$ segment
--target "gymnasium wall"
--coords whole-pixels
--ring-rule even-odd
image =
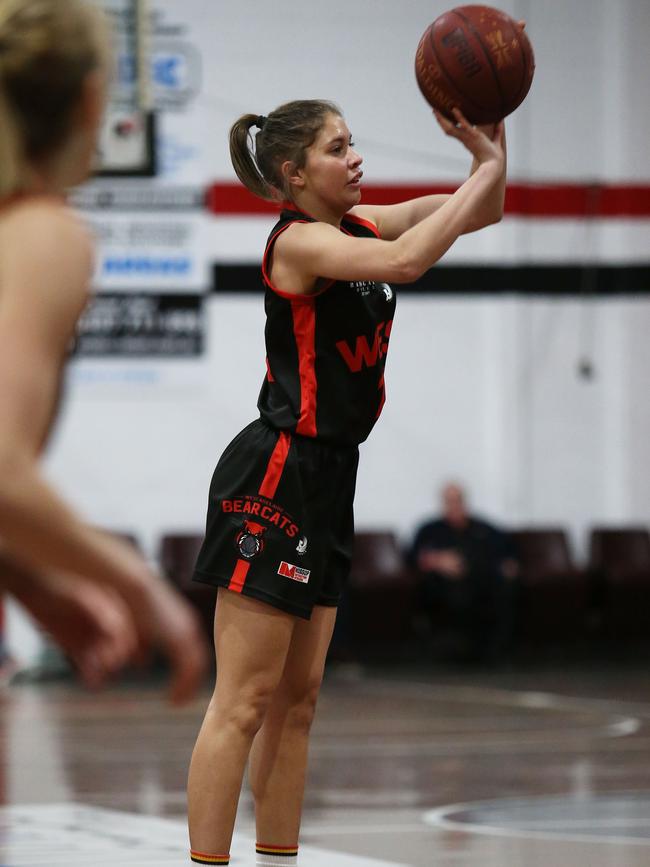
[[[650,4],[645,0],[503,0],[502,8],[527,20],[538,67],[530,96],[508,123],[510,180],[517,193],[502,224],[460,240],[441,265],[465,266],[461,271],[433,271],[423,292],[405,292],[399,302],[387,370],[388,403],[375,433],[363,448],[357,500],[359,527],[392,526],[405,536],[429,510],[438,485],[451,476],[467,483],[477,509],[511,524],[549,523],[566,525],[580,555],[587,526],[602,522],[650,522],[650,407],[649,402],[650,334],[650,112],[645,92],[650,78]],[[420,33],[447,4],[417,0],[331,0],[326,5],[294,0],[219,2],[155,1],[156,98],[159,111],[159,175],[155,180],[94,181],[76,199],[100,239],[96,283],[100,305],[85,323],[85,348],[70,364],[65,408],[47,458],[47,474],[91,520],[107,527],[134,531],[152,557],[162,531],[202,528],[210,473],[225,444],[252,417],[264,370],[262,298],[242,291],[274,218],[231,203],[235,180],[228,162],[226,138],[230,123],[245,110],[264,113],[289,98],[326,97],[340,102],[364,160],[368,185],[433,187],[463,181],[470,159],[438,130],[415,84],[412,63]],[[138,355],[137,342],[115,342],[108,356],[90,338],[109,329],[124,299],[144,299],[145,308],[129,307],[132,330],[147,327],[147,302],[187,303],[193,339],[164,356]],[[482,292],[484,267],[506,266],[490,280],[491,292]],[[219,267],[228,265],[226,292]],[[210,211],[200,204],[209,190]]]

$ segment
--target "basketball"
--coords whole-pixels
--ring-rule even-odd
[[[469,5],[455,8],[441,15],[425,30],[417,49],[415,67],[416,77],[419,87],[428,104],[453,120],[452,109],[457,106],[471,123],[482,124],[497,122],[515,110],[525,98],[531,85],[535,67],[533,49],[526,34],[512,17],[502,11],[483,5]]]

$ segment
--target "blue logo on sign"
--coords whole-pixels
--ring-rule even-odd
[[[184,58],[177,55],[162,55],[155,58],[152,62],[152,67],[153,79],[156,84],[162,87],[174,89],[178,89],[183,86],[182,75],[182,66],[184,66]]]
[[[176,257],[172,258],[164,257],[159,258],[153,257],[109,257],[103,262],[102,270],[105,274],[121,276],[139,276],[143,275],[172,276],[187,275],[191,270],[191,260],[187,257]]]

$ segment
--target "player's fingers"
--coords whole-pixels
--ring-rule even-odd
[[[453,122],[449,120],[446,116],[439,112],[438,110],[434,109],[433,113],[438,123],[445,133],[449,135],[455,135],[455,126]]]
[[[87,648],[72,656],[73,661],[84,684],[91,689],[99,689],[104,683],[107,677],[107,672],[101,660],[100,656],[94,648]]]
[[[522,19],[522,20],[517,21],[517,25],[522,32],[525,29],[526,25],[526,21]]]
[[[197,693],[204,678],[207,666],[207,655],[204,650],[202,637],[197,635],[197,642],[194,646],[184,644],[179,653],[174,650],[169,656],[172,667],[172,674],[168,694],[170,702],[175,705],[181,705],[192,699]]]
[[[467,119],[462,112],[458,107],[454,107],[452,110],[454,117],[456,120],[456,128],[459,128],[465,131],[471,131],[476,129]]]
[[[166,626],[160,636],[162,649],[168,659],[171,669],[171,681],[169,691],[169,698],[173,704],[181,704],[191,699],[198,691],[207,669],[208,659],[207,645],[197,617],[184,600],[171,595],[164,605],[167,610],[162,612],[161,624]]]
[[[137,646],[137,634],[133,620],[122,600],[112,592],[93,588],[89,595],[87,587],[85,601],[89,618],[88,635],[80,634],[79,640],[92,650],[98,664],[106,676],[110,676],[126,665],[135,654]]]
[[[163,580],[159,579],[147,585],[149,622],[150,629],[148,647],[157,647],[165,656],[171,670],[171,682],[168,696],[173,704],[181,704],[189,700],[196,694],[207,669],[208,655],[207,644],[197,615],[183,597]]]

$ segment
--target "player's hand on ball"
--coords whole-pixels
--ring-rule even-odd
[[[502,165],[505,158],[504,139],[504,125],[503,121],[482,126],[471,125],[457,107],[453,111],[455,123],[434,109],[434,114],[439,124],[446,135],[458,139],[480,163],[494,161]]]

